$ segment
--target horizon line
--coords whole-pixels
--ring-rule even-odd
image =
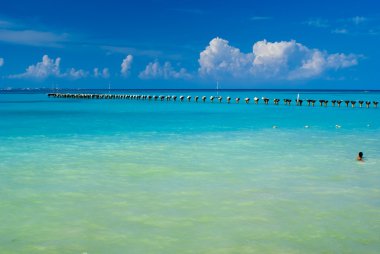
[[[295,88],[271,88],[273,89],[265,88],[225,88],[221,89],[209,88],[179,88],[181,89],[173,88],[113,88],[109,89],[105,88],[50,88],[43,87],[39,88],[0,88],[0,92],[19,91],[86,91],[90,90],[103,91],[129,91],[133,90],[134,91],[138,90],[145,91],[205,91],[344,91],[367,92],[380,92],[380,89],[328,89],[306,88],[297,89]]]

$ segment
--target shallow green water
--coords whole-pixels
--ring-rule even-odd
[[[285,107],[281,106],[209,104],[204,105],[108,101],[64,101],[47,99],[45,95],[0,95],[4,103],[0,111],[0,239],[1,253],[377,253],[380,249],[380,177],[379,156],[380,124],[379,111],[375,109]],[[364,151],[366,161],[362,163],[354,161],[358,150]],[[342,125],[340,129],[335,129],[335,124]]]

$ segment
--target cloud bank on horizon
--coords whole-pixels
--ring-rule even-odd
[[[177,69],[173,67],[172,63],[167,61],[162,64],[157,60],[148,63],[144,70],[139,71],[138,77],[145,80],[150,79],[182,79],[186,80],[195,78],[206,79],[262,80],[305,80],[320,77],[325,73],[329,71],[336,71],[358,65],[361,56],[353,54],[336,53],[330,54],[325,51],[318,49],[311,49],[300,43],[294,40],[288,41],[270,42],[266,40],[258,41],[252,45],[252,52],[244,53],[238,48],[231,46],[227,40],[217,37],[210,41],[208,46],[200,53],[198,61],[199,65],[198,70],[191,73],[186,69],[182,67]],[[61,71],[61,58],[51,59],[48,55],[44,55],[41,62],[28,66],[24,73],[9,75],[10,78],[43,80],[50,77],[74,79],[78,79],[90,77],[95,78],[110,78],[111,74],[109,68],[104,68],[100,71],[98,67],[93,68],[93,74],[86,70],[71,68],[65,71]],[[122,61],[120,68],[120,75],[125,78],[129,77],[131,71],[134,58],[130,53]],[[0,58],[0,66],[4,64],[4,59]]]

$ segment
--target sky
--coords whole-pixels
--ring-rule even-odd
[[[248,0],[220,1],[158,0],[124,1],[114,0],[82,1],[15,0],[0,2],[0,89],[19,88],[64,88],[173,89],[214,89],[217,83],[221,89],[346,89],[373,90],[380,89],[380,2],[375,0],[347,1],[334,0],[286,1],[269,0],[265,1]]]

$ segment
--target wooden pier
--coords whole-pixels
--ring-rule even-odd
[[[224,103],[223,98],[222,96],[210,96],[207,101],[207,96],[201,96],[203,97],[195,96],[196,97],[182,95],[177,97],[176,95],[154,95],[132,94],[94,94],[72,93],[49,93],[48,97],[54,98],[77,99],[87,99],[110,100],[136,100],[159,101],[171,101],[176,102],[178,97],[180,102],[192,102],[197,103],[201,102],[204,103],[208,102],[213,103]],[[314,107],[316,102],[319,102],[320,107],[326,107],[330,105],[333,107],[341,107],[343,101],[345,106],[355,108],[357,103],[360,108],[364,107],[368,108],[372,107],[377,109],[378,101],[365,101],[361,100],[357,101],[349,100],[331,100],[331,101],[323,99],[316,100],[312,99],[297,99],[293,100],[288,98],[281,99],[277,98],[270,99],[266,97],[262,97],[263,104],[268,106],[270,101],[273,101],[273,105],[279,105],[282,100],[283,104],[289,106],[293,105],[298,106],[306,105],[309,107]],[[241,99],[237,96],[234,100],[227,96],[224,102],[231,105],[231,101],[239,104]],[[260,99],[256,97],[253,98],[254,104],[259,104]],[[251,99],[247,97],[244,100],[246,104],[249,104]]]

